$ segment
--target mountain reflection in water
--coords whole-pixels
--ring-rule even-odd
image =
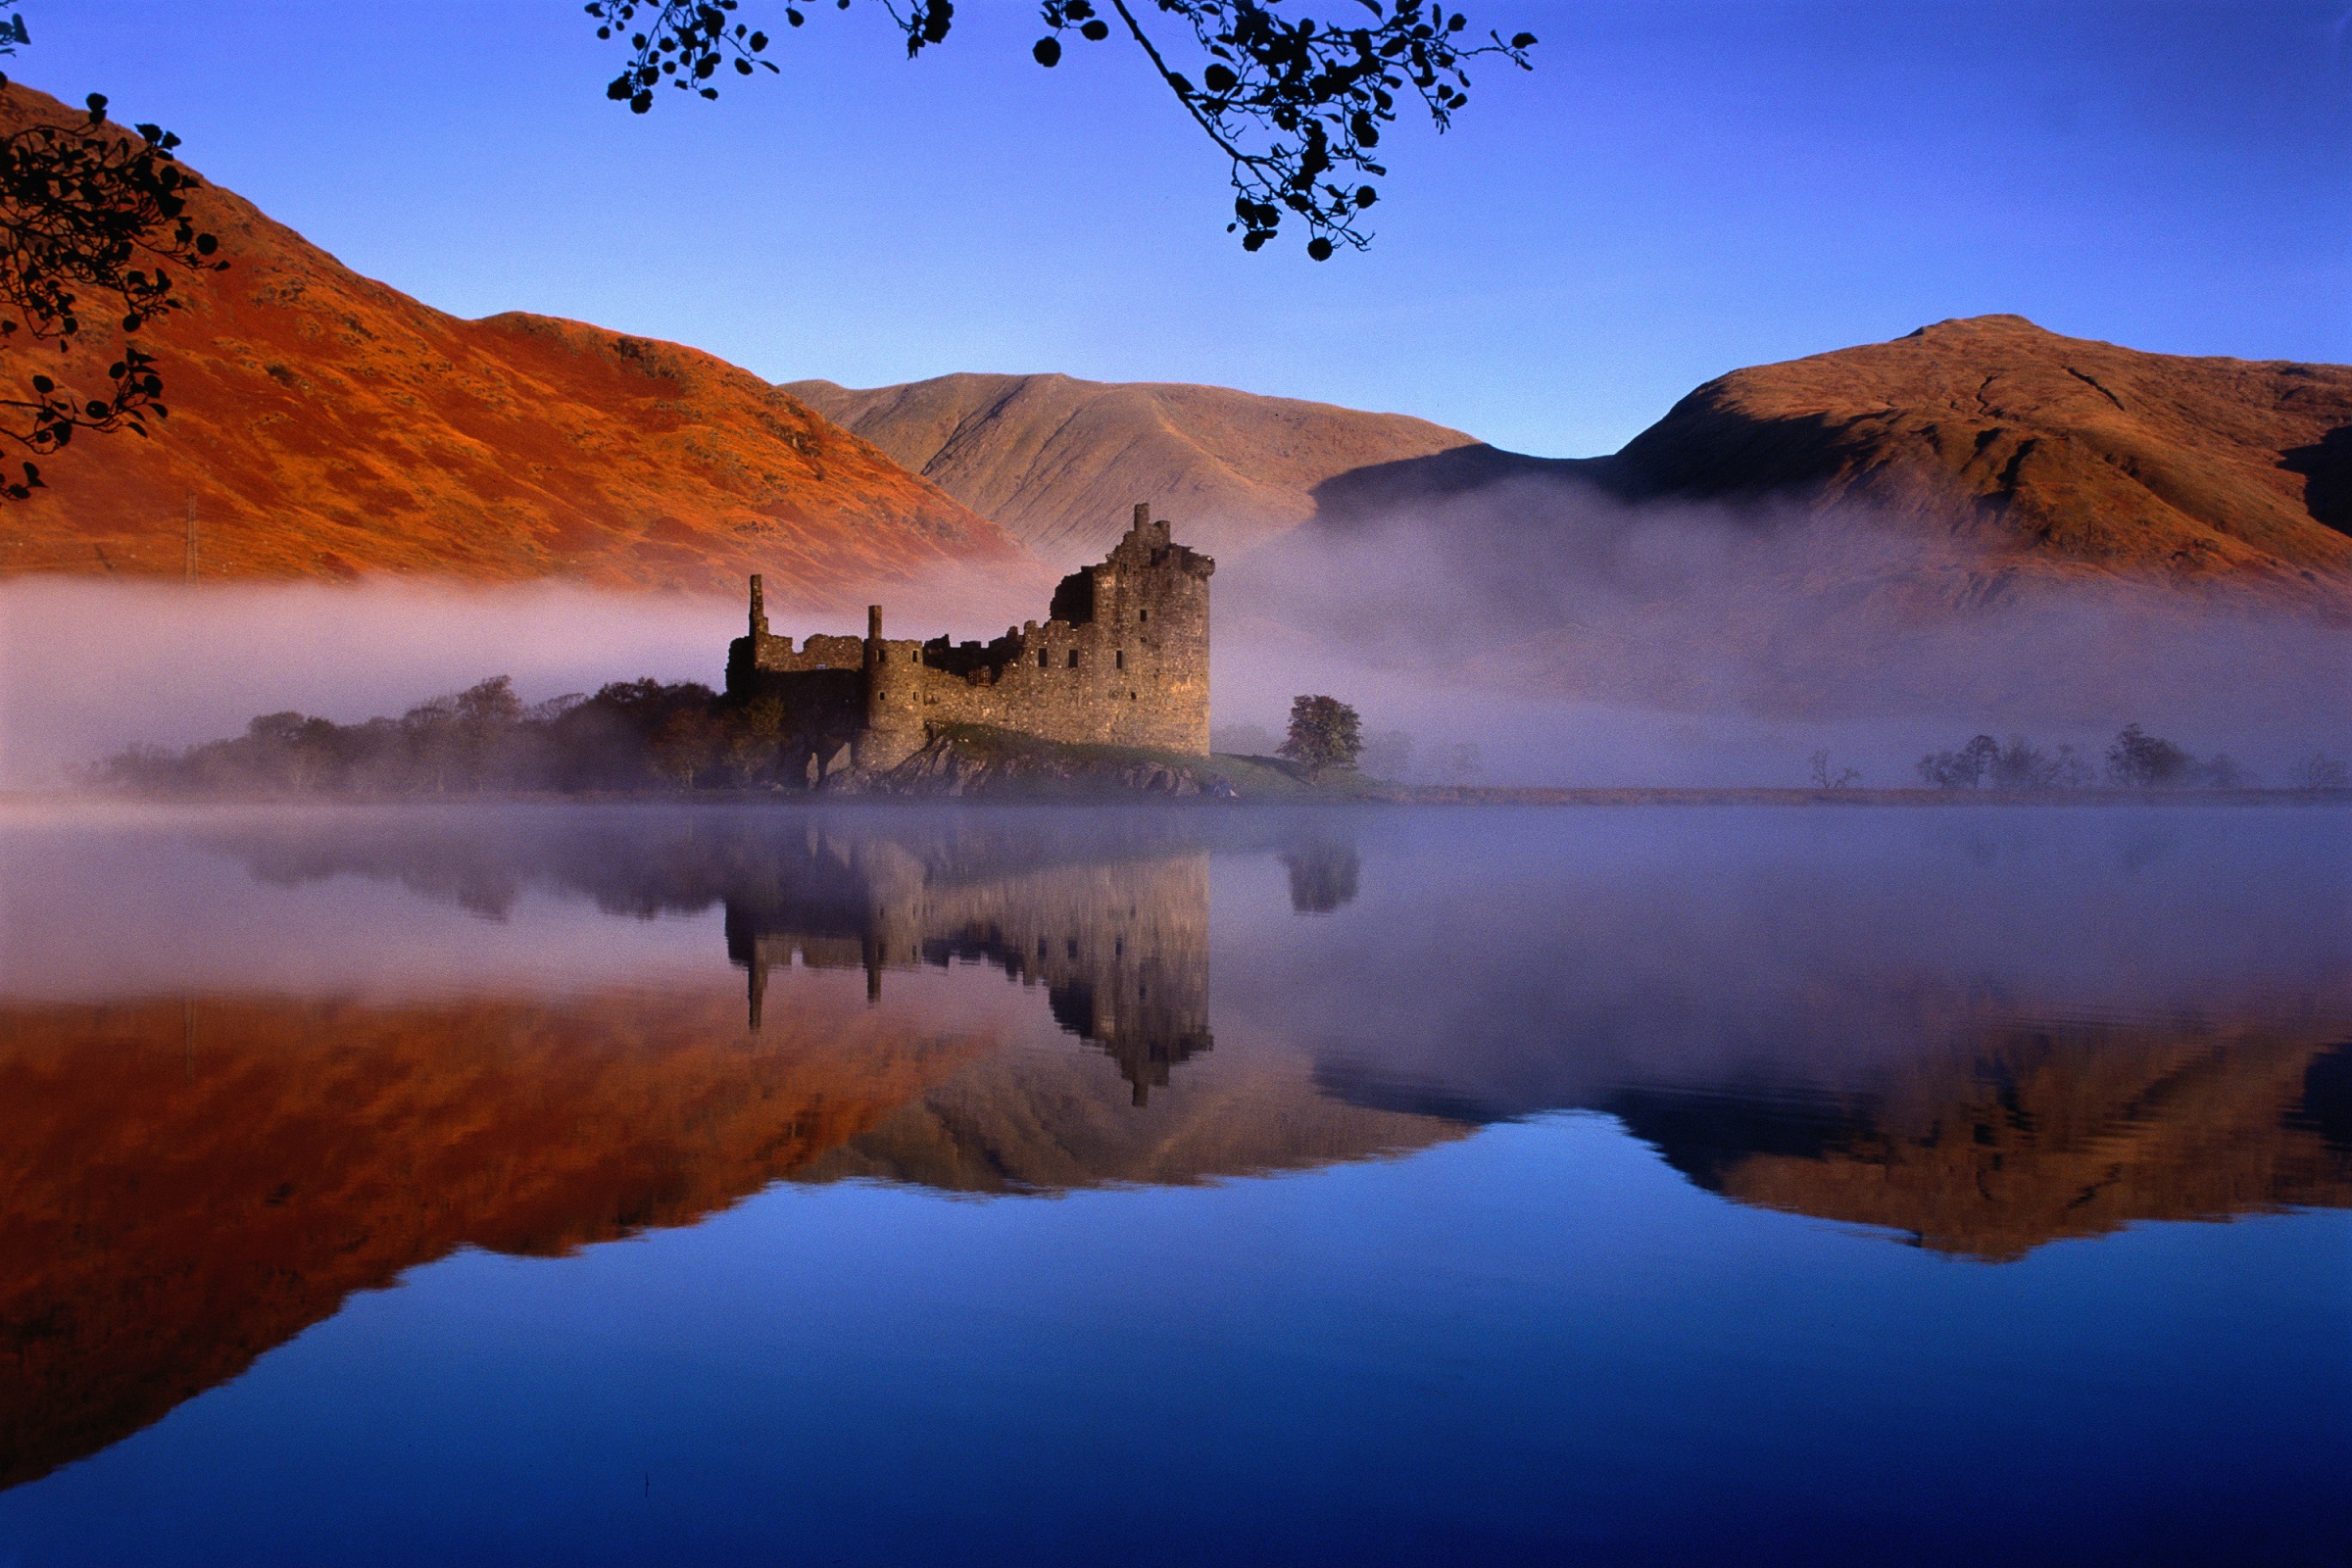
[[[0,1487],[21,1483],[132,1433],[366,1291],[462,1247],[541,1254],[703,1217],[775,1181],[862,1178],[998,1195],[1210,1180],[1412,1152],[1497,1120],[1571,1109],[1611,1114],[1697,1185],[1739,1201],[1905,1232],[1926,1248],[1990,1260],[2148,1219],[2207,1219],[2288,1205],[2352,1206],[2352,1003],[2340,847],[2310,825],[2242,813],[2019,814],[1983,827],[1834,813],[1591,818],[1566,813],[490,809],[155,819],[12,828],[0,1048]]]

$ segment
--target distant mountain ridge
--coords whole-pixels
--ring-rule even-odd
[[[2052,333],[2016,315],[1938,321],[1902,338],[1733,372],[1697,389],[1611,460],[1606,482],[1620,494],[1644,499],[1793,494],[1818,507],[1861,503],[1888,519],[1962,527],[1992,548],[2102,570],[2153,570],[2184,578],[2246,573],[2292,579],[2352,571],[2352,367],[2154,354]]]
[[[1980,729],[2109,728],[2134,717],[2255,744],[2337,734],[2352,716],[2352,367],[2155,355],[2052,333],[2013,316],[1938,322],[1896,340],[1735,371],[1704,384],[1614,456],[1547,461],[1478,446],[1353,470],[1316,487],[1317,512],[1222,584],[1224,621],[1455,685],[1657,708],[1788,716],[1942,714]]]
[[[2016,315],[1942,320],[1896,339],[1730,372],[1697,388],[1614,456],[1588,460],[1544,460],[1478,446],[1336,476],[1316,489],[1318,526],[1340,534],[1508,481],[1526,513],[1531,495],[1579,490],[1631,506],[1692,502],[1853,517],[1931,543],[1954,542],[1995,568],[2057,575],[2160,579],[2180,587],[2237,582],[2293,602],[2343,604],[2352,585],[2352,367],[2154,354],[2052,333]]]
[[[1036,553],[1059,566],[1097,559],[1116,539],[1128,505],[1145,500],[1178,523],[1183,541],[1211,554],[1241,552],[1310,518],[1314,487],[1348,471],[1476,446],[1472,436],[1416,418],[1207,386],[1168,383],[1102,383],[1060,374],[960,374],[857,391],[821,379],[785,383],[781,389],[996,521]]]
[[[192,203],[200,225],[219,234],[229,269],[184,290],[190,307],[143,335],[163,370],[170,413],[150,438],[86,436],[44,466],[51,487],[0,514],[0,575],[52,572],[179,577],[192,498],[202,578],[332,578],[378,572],[428,573],[491,582],[557,576],[614,586],[739,591],[745,573],[762,571],[779,603],[835,601],[863,587],[946,569],[1045,577],[997,526],[758,377],[698,350],[520,313],[464,321],[362,276],[230,191],[210,185]],[[0,128],[82,119],[46,96],[12,83],[0,95]],[[93,382],[117,344],[100,330],[60,379]],[[19,350],[11,373],[29,375],[32,357]]]

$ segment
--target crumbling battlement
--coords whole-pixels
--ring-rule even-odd
[[[1052,598],[1046,622],[1030,621],[986,644],[885,639],[880,606],[869,607],[866,637],[812,635],[800,647],[767,631],[760,579],[752,578],[749,634],[730,645],[726,690],[739,701],[774,696],[782,702],[789,775],[816,779],[849,766],[887,769],[922,748],[940,724],[987,725],[1063,743],[1115,745],[1203,755],[1208,751],[1209,558],[1171,541],[1169,522],[1151,518],[1149,505],[1137,505],[1133,526],[1103,562],[1064,577]]]

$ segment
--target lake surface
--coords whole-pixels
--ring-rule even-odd
[[[276,812],[17,809],[0,828],[0,1565],[117,1563],[2343,1563],[2352,1559],[2352,822],[2341,808],[989,810],[493,807]]]

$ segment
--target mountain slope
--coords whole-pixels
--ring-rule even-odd
[[[1212,554],[1237,552],[1309,518],[1314,486],[1346,471],[1473,445],[1468,435],[1405,416],[1374,414],[1202,385],[1085,382],[1065,375],[956,374],[913,383],[856,391],[820,379],[786,384],[782,389],[920,473],[1058,565],[1096,559],[1115,540],[1131,503],[1147,500],[1179,522],[1185,542]]]
[[[1816,508],[1857,503],[1890,518],[1959,528],[1994,550],[2103,570],[2290,577],[2352,569],[2352,367],[2157,355],[2051,333],[2017,316],[1940,321],[1895,340],[1734,372],[1698,388],[1609,462],[1608,484],[1637,499],[1795,495]]]
[[[86,437],[43,466],[51,488],[0,512],[0,573],[54,571],[180,576],[190,491],[194,493],[203,577],[288,578],[392,571],[501,581],[558,575],[612,585],[737,590],[746,571],[764,571],[784,601],[818,601],[945,566],[1036,573],[1002,530],[755,376],[697,350],[519,313],[463,321],[360,275],[235,195],[213,186],[194,203],[201,225],[218,233],[232,268],[187,289],[190,308],[152,330],[171,413],[152,436]],[[12,84],[0,98],[0,129],[73,116],[45,96]],[[117,348],[110,333],[69,361],[85,380]],[[0,365],[13,383],[49,364],[20,350]]]
[[[2352,368],[2155,355],[2056,335],[2013,316],[1936,323],[1898,340],[1736,371],[1700,387],[1613,457],[1547,461],[1478,447],[1355,470],[1317,487],[1317,515],[1223,583],[1226,624],[1306,629],[1384,665],[1514,692],[1791,715],[1942,713],[1982,726],[2114,725],[2133,716],[2239,736],[2263,727],[2321,735],[2344,721],[2352,622]]]
[[[1340,537],[1503,484],[1505,520],[1561,510],[1615,525],[1659,503],[1704,503],[1784,522],[1809,516],[1881,524],[1888,535],[2009,572],[2164,580],[2178,587],[2233,583],[2298,602],[2339,602],[2352,575],[2352,367],[2151,354],[2049,332],[2017,316],[1940,321],[1896,340],[1733,371],[1696,389],[1614,456],[1589,460],[1541,460],[1483,446],[1339,474],[1316,488],[1318,529]]]

